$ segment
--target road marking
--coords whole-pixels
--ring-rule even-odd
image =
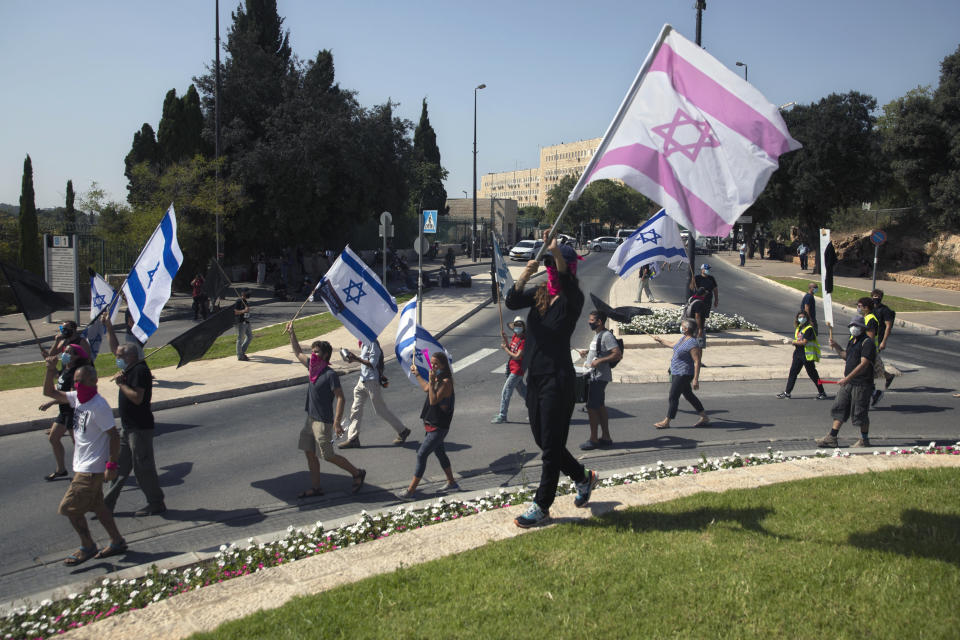
[[[939,354],[946,354],[956,356],[960,356],[960,353],[940,348],[933,348],[921,345],[911,345],[912,348],[914,348],[932,352]]]
[[[454,361],[453,366],[454,374],[492,354],[497,352],[500,349],[490,348],[483,348],[468,356]]]
[[[884,363],[887,364],[888,363],[900,369],[922,369],[926,366],[891,359],[883,358]]]

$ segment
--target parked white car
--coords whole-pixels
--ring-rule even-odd
[[[604,236],[595,238],[589,241],[587,246],[591,250],[597,252],[608,250],[614,252],[620,243],[617,237]]]
[[[543,240],[521,240],[510,250],[509,254],[510,260],[527,261],[532,260],[543,244]]]

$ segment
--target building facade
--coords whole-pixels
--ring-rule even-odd
[[[477,221],[478,241],[484,243],[491,228],[501,237],[508,246],[514,244],[517,240],[517,231],[518,203],[515,199],[495,197],[478,197],[477,202]],[[473,219],[473,199],[469,198],[447,199],[446,204],[449,208],[449,215],[444,217],[451,223],[469,223],[471,230]]]
[[[531,205],[546,207],[547,193],[565,176],[582,172],[596,151],[602,139],[595,138],[571,143],[564,143],[540,148],[539,167],[535,169],[527,169],[487,174],[481,177],[481,183],[478,193],[478,198],[502,198],[515,200],[520,208]]]

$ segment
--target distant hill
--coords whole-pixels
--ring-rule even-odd
[[[19,213],[19,205],[12,205],[4,203],[0,203],[0,213],[10,215],[14,217],[18,217]]]

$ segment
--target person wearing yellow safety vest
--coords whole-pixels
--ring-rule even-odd
[[[816,368],[816,364],[820,359],[821,352],[815,329],[805,311],[801,310],[795,315],[795,333],[793,341],[785,340],[785,342],[793,344],[795,348],[786,386],[785,391],[777,394],[777,398],[784,399],[790,398],[800,370],[805,368],[808,375],[817,387],[818,392],[817,399],[822,401],[827,398]]]

